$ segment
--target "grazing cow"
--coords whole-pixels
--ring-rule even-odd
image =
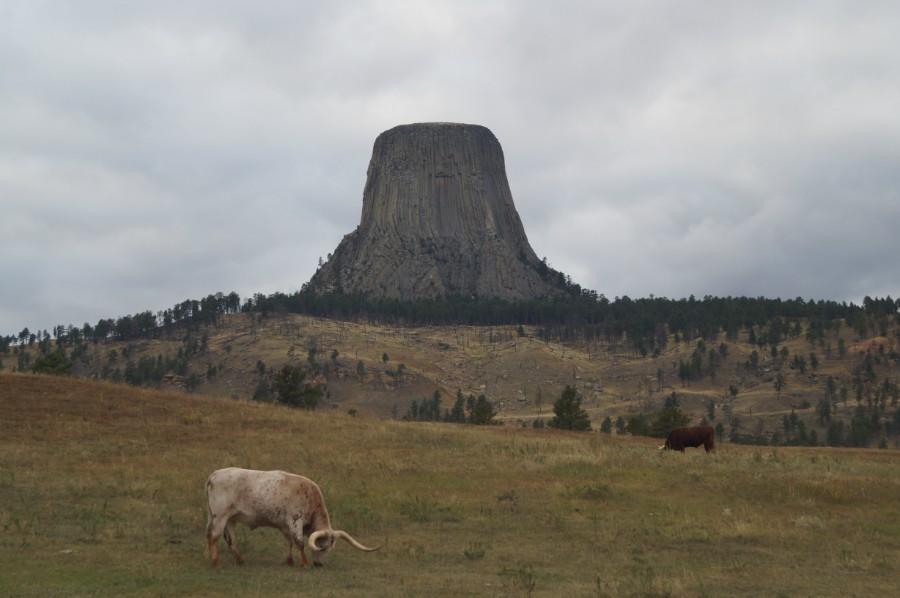
[[[703,446],[707,453],[715,449],[715,432],[713,427],[709,426],[701,426],[697,427],[683,427],[673,429],[668,436],[662,448],[684,452],[686,447],[698,447]]]
[[[378,549],[364,547],[344,531],[332,530],[322,494],[318,484],[305,477],[281,471],[257,471],[231,467],[213,472],[205,483],[209,514],[206,535],[207,550],[214,565],[219,565],[217,543],[223,533],[238,566],[244,563],[236,545],[235,524],[240,522],[252,530],[258,527],[271,527],[279,530],[286,539],[286,564],[293,565],[292,549],[295,544],[300,549],[301,566],[308,567],[302,537],[307,536],[314,564],[320,567],[338,539],[342,538],[364,552]]]

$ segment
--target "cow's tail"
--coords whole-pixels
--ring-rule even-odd
[[[209,556],[211,548],[211,541],[213,529],[212,511],[209,500],[209,492],[212,480],[208,479],[205,485],[205,492],[207,500],[207,518],[206,539],[204,549],[204,553]]]

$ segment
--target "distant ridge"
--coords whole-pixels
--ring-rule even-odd
[[[317,292],[361,293],[371,299],[417,300],[457,296],[523,301],[561,294],[552,275],[532,250],[513,202],[506,174],[502,147],[491,131],[480,125],[445,123],[422,123],[398,126],[380,134],[375,141],[363,196],[362,216],[358,228],[344,237],[332,256],[309,281],[308,288]]]

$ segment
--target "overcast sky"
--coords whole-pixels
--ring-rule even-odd
[[[470,122],[491,128],[504,149],[511,190],[531,245],[550,265],[607,297],[763,296],[860,302],[865,295],[900,297],[900,4],[894,1],[493,1],[367,1],[229,0],[77,1],[0,0],[0,335],[39,330],[162,309],[219,291],[250,295],[297,291],[342,238],[359,224],[366,171],[376,135],[398,124],[432,121]]]

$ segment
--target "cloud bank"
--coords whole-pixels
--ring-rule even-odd
[[[0,276],[0,333],[9,334],[165,308],[216,292],[295,292],[359,220],[366,169],[376,135],[400,123],[450,121],[487,125],[501,141],[515,203],[535,252],[581,285],[611,297],[732,295],[860,301],[863,296],[900,296],[896,259],[900,252],[900,111],[900,9],[892,2],[557,2],[239,2],[10,1],[0,4]]]

